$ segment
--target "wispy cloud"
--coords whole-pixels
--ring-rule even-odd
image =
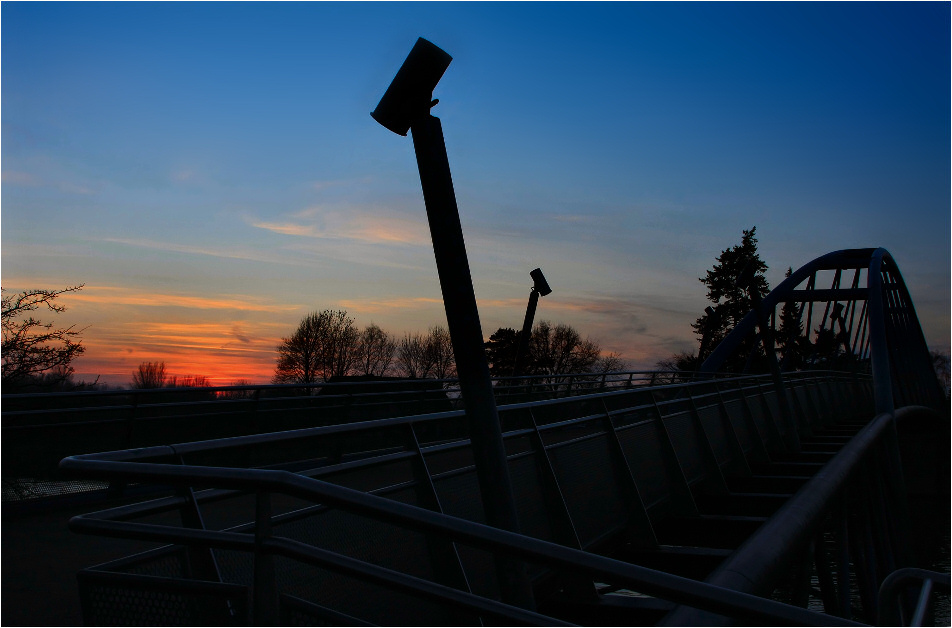
[[[311,207],[289,215],[289,220],[275,221],[252,220],[250,224],[254,227],[285,235],[312,238],[345,240],[377,244],[412,245],[417,246],[429,243],[429,230],[423,219],[414,219],[386,211],[360,208],[353,208],[346,210],[329,210],[319,207]]]
[[[370,175],[354,179],[329,180],[321,181],[315,181],[310,184],[311,188],[316,191],[321,191],[333,188],[340,187],[351,186],[357,184],[365,185],[371,183],[373,179]]]
[[[290,312],[296,310],[298,306],[271,303],[259,297],[244,295],[199,296],[183,294],[147,292],[125,287],[113,286],[87,286],[82,291],[70,294],[70,300],[96,304],[140,306],[145,307],[178,307],[205,310],[226,310],[260,312]]]
[[[220,258],[293,265],[302,265],[301,261],[268,254],[243,250],[212,248],[214,247],[199,246],[144,239],[116,238],[101,238],[98,242],[105,242],[146,249],[208,256]]]
[[[46,187],[54,189],[67,194],[76,195],[91,195],[98,193],[98,186],[93,186],[63,181],[58,181],[50,182],[32,173],[23,171],[4,171],[0,176],[0,180],[3,184],[25,187]]]
[[[27,172],[17,171],[3,171],[0,175],[0,180],[5,184],[34,187],[40,185],[40,181],[39,178],[32,174]]]
[[[339,301],[339,306],[347,310],[351,310],[365,314],[375,314],[385,312],[390,312],[396,310],[411,310],[429,307],[435,304],[443,305],[442,299],[422,297],[415,298],[401,298],[381,299],[377,300],[371,299],[347,299]]]

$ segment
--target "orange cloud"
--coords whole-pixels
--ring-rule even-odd
[[[270,380],[274,367],[276,345],[281,341],[277,332],[284,332],[284,326],[277,323],[263,323],[241,321],[182,323],[147,321],[119,323],[108,327],[97,326],[89,328],[82,337],[88,351],[75,363],[77,374],[81,379],[91,380],[100,375],[105,383],[122,385],[131,382],[132,373],[140,363],[161,361],[166,363],[169,374],[181,377],[188,375],[204,375],[215,384],[226,385],[241,379],[254,383],[264,383]]]
[[[221,309],[258,312],[289,312],[297,309],[296,305],[281,305],[267,302],[258,297],[243,295],[233,295],[217,297],[191,296],[193,295],[152,293],[119,286],[86,286],[82,291],[71,294],[69,300],[96,304],[156,307],[179,307],[199,309]]]
[[[378,211],[355,208],[344,211],[329,211],[319,207],[314,207],[303,210],[292,215],[293,220],[280,222],[254,221],[251,226],[286,235],[324,239],[344,239],[376,244],[391,244],[424,245],[429,243],[429,229],[424,221]]]

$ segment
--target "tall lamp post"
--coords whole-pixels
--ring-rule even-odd
[[[549,295],[552,291],[543,274],[540,268],[536,268],[529,273],[534,282],[534,284],[531,290],[524,322],[517,347],[517,351],[514,363],[512,375],[517,376],[522,374],[522,362],[528,351],[528,346],[535,314],[537,307],[539,297]]]
[[[419,171],[434,252],[474,456],[474,462],[487,524],[518,533],[518,522],[504,444],[488,365],[470,270],[440,120],[428,112],[439,101],[431,99],[433,91],[452,59],[448,54],[427,40],[419,38],[371,115],[384,127],[402,136],[411,131]],[[503,601],[526,608],[535,608],[532,592],[523,563],[498,556],[496,564]]]

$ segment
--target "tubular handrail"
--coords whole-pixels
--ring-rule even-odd
[[[67,459],[82,460],[100,460],[129,461],[169,455],[180,455],[213,449],[229,448],[299,439],[303,437],[329,436],[334,434],[375,430],[409,424],[427,423],[462,417],[465,411],[453,410],[443,412],[331,425],[218,439],[212,439],[167,445],[161,445],[108,452],[72,456]],[[567,399],[550,399],[510,404],[502,407],[504,413],[555,406],[565,403]],[[709,386],[711,381],[694,381],[677,384],[671,384],[638,389],[640,393],[661,392],[679,392],[690,388]],[[632,394],[628,389],[601,393],[573,396],[571,402],[581,402],[617,398]],[[743,383],[769,382],[770,375],[736,375],[716,380],[724,385]],[[799,380],[848,375],[853,378],[857,375],[823,371],[809,371],[789,375],[787,379],[791,383]]]
[[[897,625],[922,626],[926,611],[936,587],[948,592],[952,589],[952,575],[923,569],[907,567],[894,571],[885,578],[880,588],[878,596],[879,602],[879,612],[876,625]],[[902,623],[902,609],[900,601],[903,590],[916,582],[922,582],[912,615],[908,623]]]
[[[895,422],[914,419],[920,416],[939,416],[934,410],[921,406],[909,406],[890,413],[879,414],[854,437],[756,532],[708,577],[707,582],[737,591],[759,594],[769,593],[777,579],[814,535],[852,477],[857,473],[862,461],[870,455],[874,447],[886,444],[895,436]],[[676,610],[665,618],[665,625],[712,625],[717,623],[718,617],[697,610],[681,608]],[[887,469],[891,476],[896,469]]]
[[[82,398],[99,397],[105,398],[149,395],[172,396],[184,393],[216,393],[232,392],[255,393],[261,391],[280,393],[284,391],[317,390],[344,390],[358,386],[362,388],[392,388],[401,385],[413,387],[406,391],[388,390],[381,394],[400,392],[414,393],[436,391],[456,388],[459,382],[458,378],[428,379],[401,378],[385,380],[318,382],[283,384],[260,384],[144,389],[88,390],[57,392],[3,393],[2,399],[19,400],[48,398],[52,396],[61,398],[70,397]],[[534,383],[548,383],[552,380],[566,381],[570,379],[585,384],[600,383],[604,381],[610,384],[630,381],[637,382],[636,376],[649,377],[659,373],[653,370],[627,370],[591,373],[579,372],[492,377],[494,384],[509,386],[523,382]],[[291,394],[291,398],[301,396]]]
[[[683,604],[754,620],[776,622],[780,620],[799,625],[860,625],[751,595],[730,590],[487,526],[284,471],[151,464],[97,459],[95,455],[69,457],[61,462],[64,469],[81,470],[84,475],[106,479],[123,478],[130,481],[151,481],[183,486],[202,485],[236,489],[273,492],[324,503],[352,513],[390,522],[415,530],[491,551],[504,551],[521,559],[590,576],[597,579]],[[77,532],[234,549],[248,541],[236,539],[233,533],[180,528],[94,518],[108,516],[109,510],[91,515],[81,515],[70,520],[70,528]]]

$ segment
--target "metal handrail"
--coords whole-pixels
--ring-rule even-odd
[[[464,416],[463,409],[441,412],[307,428],[219,439],[212,439],[169,445],[161,445],[102,453],[72,456],[68,459],[130,460],[151,458],[170,454],[179,455],[215,449],[240,447],[291,440],[307,437],[329,436],[334,434],[375,430],[404,425],[440,421]],[[568,401],[581,402],[608,399],[630,395],[631,390],[622,390],[574,396],[570,399],[554,399],[516,403],[503,406],[501,412],[508,413],[531,408],[535,409],[564,404]],[[672,384],[638,389],[639,393],[676,391],[682,391],[692,387],[710,386],[710,381],[696,381],[679,384]],[[787,378],[789,382],[810,378],[835,376],[866,377],[835,372],[802,372]],[[726,384],[749,382],[769,381],[769,375],[743,375],[723,378],[717,381]]]
[[[948,593],[952,588],[952,574],[916,568],[902,568],[893,572],[885,578],[880,588],[878,596],[879,604],[879,612],[876,624],[882,626],[891,625],[922,626],[928,608],[935,594],[936,587]],[[916,583],[921,583],[914,607],[908,623],[903,623],[903,619],[906,614],[901,603],[901,597],[904,590]]]
[[[861,625],[759,597],[700,582],[498,529],[283,471],[191,467],[183,465],[149,464],[96,459],[94,455],[66,458],[62,464],[64,468],[80,471],[85,475],[107,479],[121,477],[131,480],[161,482],[182,486],[214,484],[223,488],[272,492],[320,502],[350,512],[491,551],[504,551],[524,560],[580,574],[679,603],[745,619],[774,622],[782,621],[797,625]],[[101,534],[115,537],[230,549],[251,549],[254,544],[253,535],[191,529],[94,518],[108,515],[109,511],[72,517],[69,527],[75,532]],[[316,556],[292,551],[300,545],[290,540],[276,539],[265,544],[265,550],[288,552],[291,557],[307,561]],[[397,574],[398,580],[409,582],[410,576]]]
[[[87,477],[161,483],[183,486],[215,486],[218,490],[275,492],[303,498],[492,551],[501,551],[555,569],[566,569],[587,574],[596,579],[717,612],[739,615],[747,619],[774,622],[781,620],[799,624],[830,623],[831,618],[782,604],[576,550],[540,540],[487,527],[482,525],[333,485],[318,479],[278,470],[213,468],[155,462],[168,457],[181,461],[183,456],[209,450],[278,442],[291,438],[325,436],[343,432],[356,432],[452,418],[461,412],[448,412],[428,415],[302,430],[291,433],[261,435],[70,457],[60,463],[64,470],[80,471]],[[73,530],[108,534],[115,536],[220,547],[229,540],[215,532],[149,526],[115,519],[127,519],[152,507],[145,503],[76,518],[70,523]],[[572,398],[519,404],[505,407],[504,411],[536,410],[556,404],[583,403],[629,395],[659,394],[677,399],[677,392],[712,385],[711,380],[635,391],[620,391]],[[752,383],[756,388],[763,377],[746,376],[715,382],[731,386]],[[564,420],[538,427],[538,429],[565,425]],[[169,498],[163,502],[171,505],[176,498]],[[265,544],[265,549],[278,550]]]
[[[889,444],[895,437],[895,422],[914,419],[918,416],[939,416],[934,410],[920,406],[910,406],[891,413],[880,414],[862,429],[789,500],[737,550],[708,577],[707,582],[735,590],[758,594],[767,594],[793,559],[814,536],[828,513],[842,496],[843,490],[854,477],[863,461],[873,454],[874,448]],[[665,618],[665,625],[710,625],[717,622],[717,617],[692,609],[678,609]],[[894,478],[896,469],[891,467],[887,458],[883,471]]]

